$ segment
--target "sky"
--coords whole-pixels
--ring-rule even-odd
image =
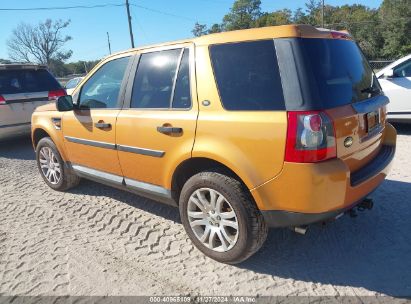
[[[109,54],[107,42],[107,31],[110,36],[112,52],[124,50],[131,47],[125,6],[84,9],[49,10],[33,11],[2,11],[1,9],[10,8],[28,8],[68,6],[110,4],[122,4],[126,0],[26,0],[12,1],[0,0],[0,18],[1,22],[0,31],[0,58],[9,58],[6,43],[10,37],[12,30],[20,23],[38,24],[48,18],[55,19],[71,20],[69,27],[64,30],[64,34],[70,35],[73,39],[66,44],[64,48],[73,50],[73,56],[67,61],[90,60],[100,59]],[[131,5],[131,12],[134,37],[136,47],[144,45],[193,37],[191,32],[196,21],[210,25],[214,23],[220,23],[223,17],[230,9],[235,0],[129,0]],[[305,0],[262,0],[262,11],[272,11],[285,8],[294,10],[300,7],[305,8]],[[376,9],[383,0],[325,0],[325,4],[338,5],[360,3]]]

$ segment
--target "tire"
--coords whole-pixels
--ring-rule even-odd
[[[222,263],[233,264],[239,263],[245,260],[258,251],[265,241],[267,236],[268,230],[262,215],[258,209],[248,190],[237,180],[221,173],[208,171],[199,173],[191,177],[184,185],[180,195],[179,206],[181,220],[186,231],[191,240],[197,248],[207,256]],[[220,201],[221,208],[216,207],[214,210],[210,206],[210,211],[206,213],[198,206],[198,202],[205,210],[207,205],[200,202],[209,199],[209,203],[213,201],[212,196],[214,197],[214,201]],[[233,229],[235,220],[237,223],[238,230]],[[213,230],[215,231],[213,239],[210,243],[211,235]],[[236,216],[231,216],[233,210]],[[228,220],[231,225],[226,225]],[[221,200],[219,195],[224,196]],[[195,224],[194,229],[190,226]],[[197,220],[201,222],[192,223]],[[222,246],[224,242],[226,249]],[[208,228],[208,238],[206,234]],[[225,234],[221,232],[225,229]]]
[[[45,137],[40,140],[36,147],[36,159],[38,168],[43,179],[49,187],[55,190],[60,191],[65,191],[78,185],[80,181],[80,179],[67,165],[62,159],[58,151],[56,146],[53,141],[49,137]],[[50,167],[50,157],[49,150],[52,154],[53,164],[53,170],[56,174],[55,178],[51,176],[48,178],[46,173]],[[60,169],[60,173],[58,173],[58,169]],[[44,168],[44,165],[49,166]]]

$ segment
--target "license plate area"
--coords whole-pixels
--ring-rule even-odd
[[[378,110],[370,112],[366,114],[366,119],[365,119],[367,127],[367,129],[366,127],[367,133],[371,133],[375,130],[379,128],[381,124],[380,110],[378,108]]]

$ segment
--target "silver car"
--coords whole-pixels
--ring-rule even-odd
[[[55,101],[59,96],[66,95],[65,91],[57,81],[48,71],[46,66],[33,64],[0,64],[0,140],[30,133],[31,116],[36,107]]]

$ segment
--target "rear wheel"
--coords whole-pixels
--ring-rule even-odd
[[[261,214],[248,191],[240,182],[233,178],[217,172],[202,172],[190,178],[183,187],[180,198],[180,213],[182,222],[190,238],[196,247],[206,255],[220,262],[232,264],[242,262],[256,252],[263,244],[267,235],[267,228]]]
[[[41,176],[48,186],[55,190],[65,191],[79,184],[80,178],[71,171],[64,162],[61,157],[53,141],[49,137],[45,137],[40,140],[36,148],[36,155],[37,165],[39,169]]]

